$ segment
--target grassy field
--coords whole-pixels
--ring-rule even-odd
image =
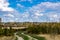
[[[35,38],[39,40],[46,40],[45,37],[41,37],[36,35],[37,34],[27,34],[34,38]]]
[[[19,32],[19,33],[16,34],[18,35],[24,39],[25,40],[29,40],[29,38],[28,37],[24,35]]]
[[[43,37],[40,37],[34,34],[28,34],[24,35],[20,33],[22,32],[18,32],[17,35],[18,35],[24,39],[25,40],[29,40],[29,37],[25,35],[28,35],[32,37],[32,40],[33,40],[33,38],[40,40],[47,40]]]

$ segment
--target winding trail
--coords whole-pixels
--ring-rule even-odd
[[[32,37],[23,33],[20,33],[28,37],[29,39],[30,40],[39,40],[37,39]]]
[[[17,34],[16,36],[16,32],[15,35],[14,33],[15,37],[19,38],[17,39],[20,40],[25,40],[23,38],[18,36]]]
[[[27,36],[29,39],[30,40],[39,40],[37,39],[32,37],[23,33],[20,34]],[[20,40],[25,40],[23,38],[17,35],[16,34],[18,33],[14,33],[15,37],[19,38],[17,39]]]

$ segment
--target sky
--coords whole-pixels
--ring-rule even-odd
[[[2,22],[59,22],[60,20],[60,0],[0,0],[0,18],[2,18]]]

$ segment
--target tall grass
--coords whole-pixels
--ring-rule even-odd
[[[17,33],[17,35],[18,35],[24,39],[24,40],[28,40],[30,39],[26,36],[20,33]]]

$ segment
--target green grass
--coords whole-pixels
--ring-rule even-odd
[[[16,34],[18,35],[24,39],[24,40],[28,40],[30,39],[26,36],[20,33]]]
[[[15,40],[18,40],[17,36]]]
[[[45,40],[45,38],[44,37],[32,36],[33,37],[39,40]]]
[[[20,33],[22,33],[23,32],[18,32],[17,35],[18,35],[24,39],[25,40],[29,40],[29,37],[27,36],[26,35],[30,35],[30,36],[39,40],[46,40],[45,37],[41,37],[36,35],[37,34],[28,34],[24,35]],[[33,39],[32,38],[32,40],[33,40]]]
[[[46,40],[45,37],[41,37],[34,34],[27,34],[34,38],[38,39],[39,40]]]

